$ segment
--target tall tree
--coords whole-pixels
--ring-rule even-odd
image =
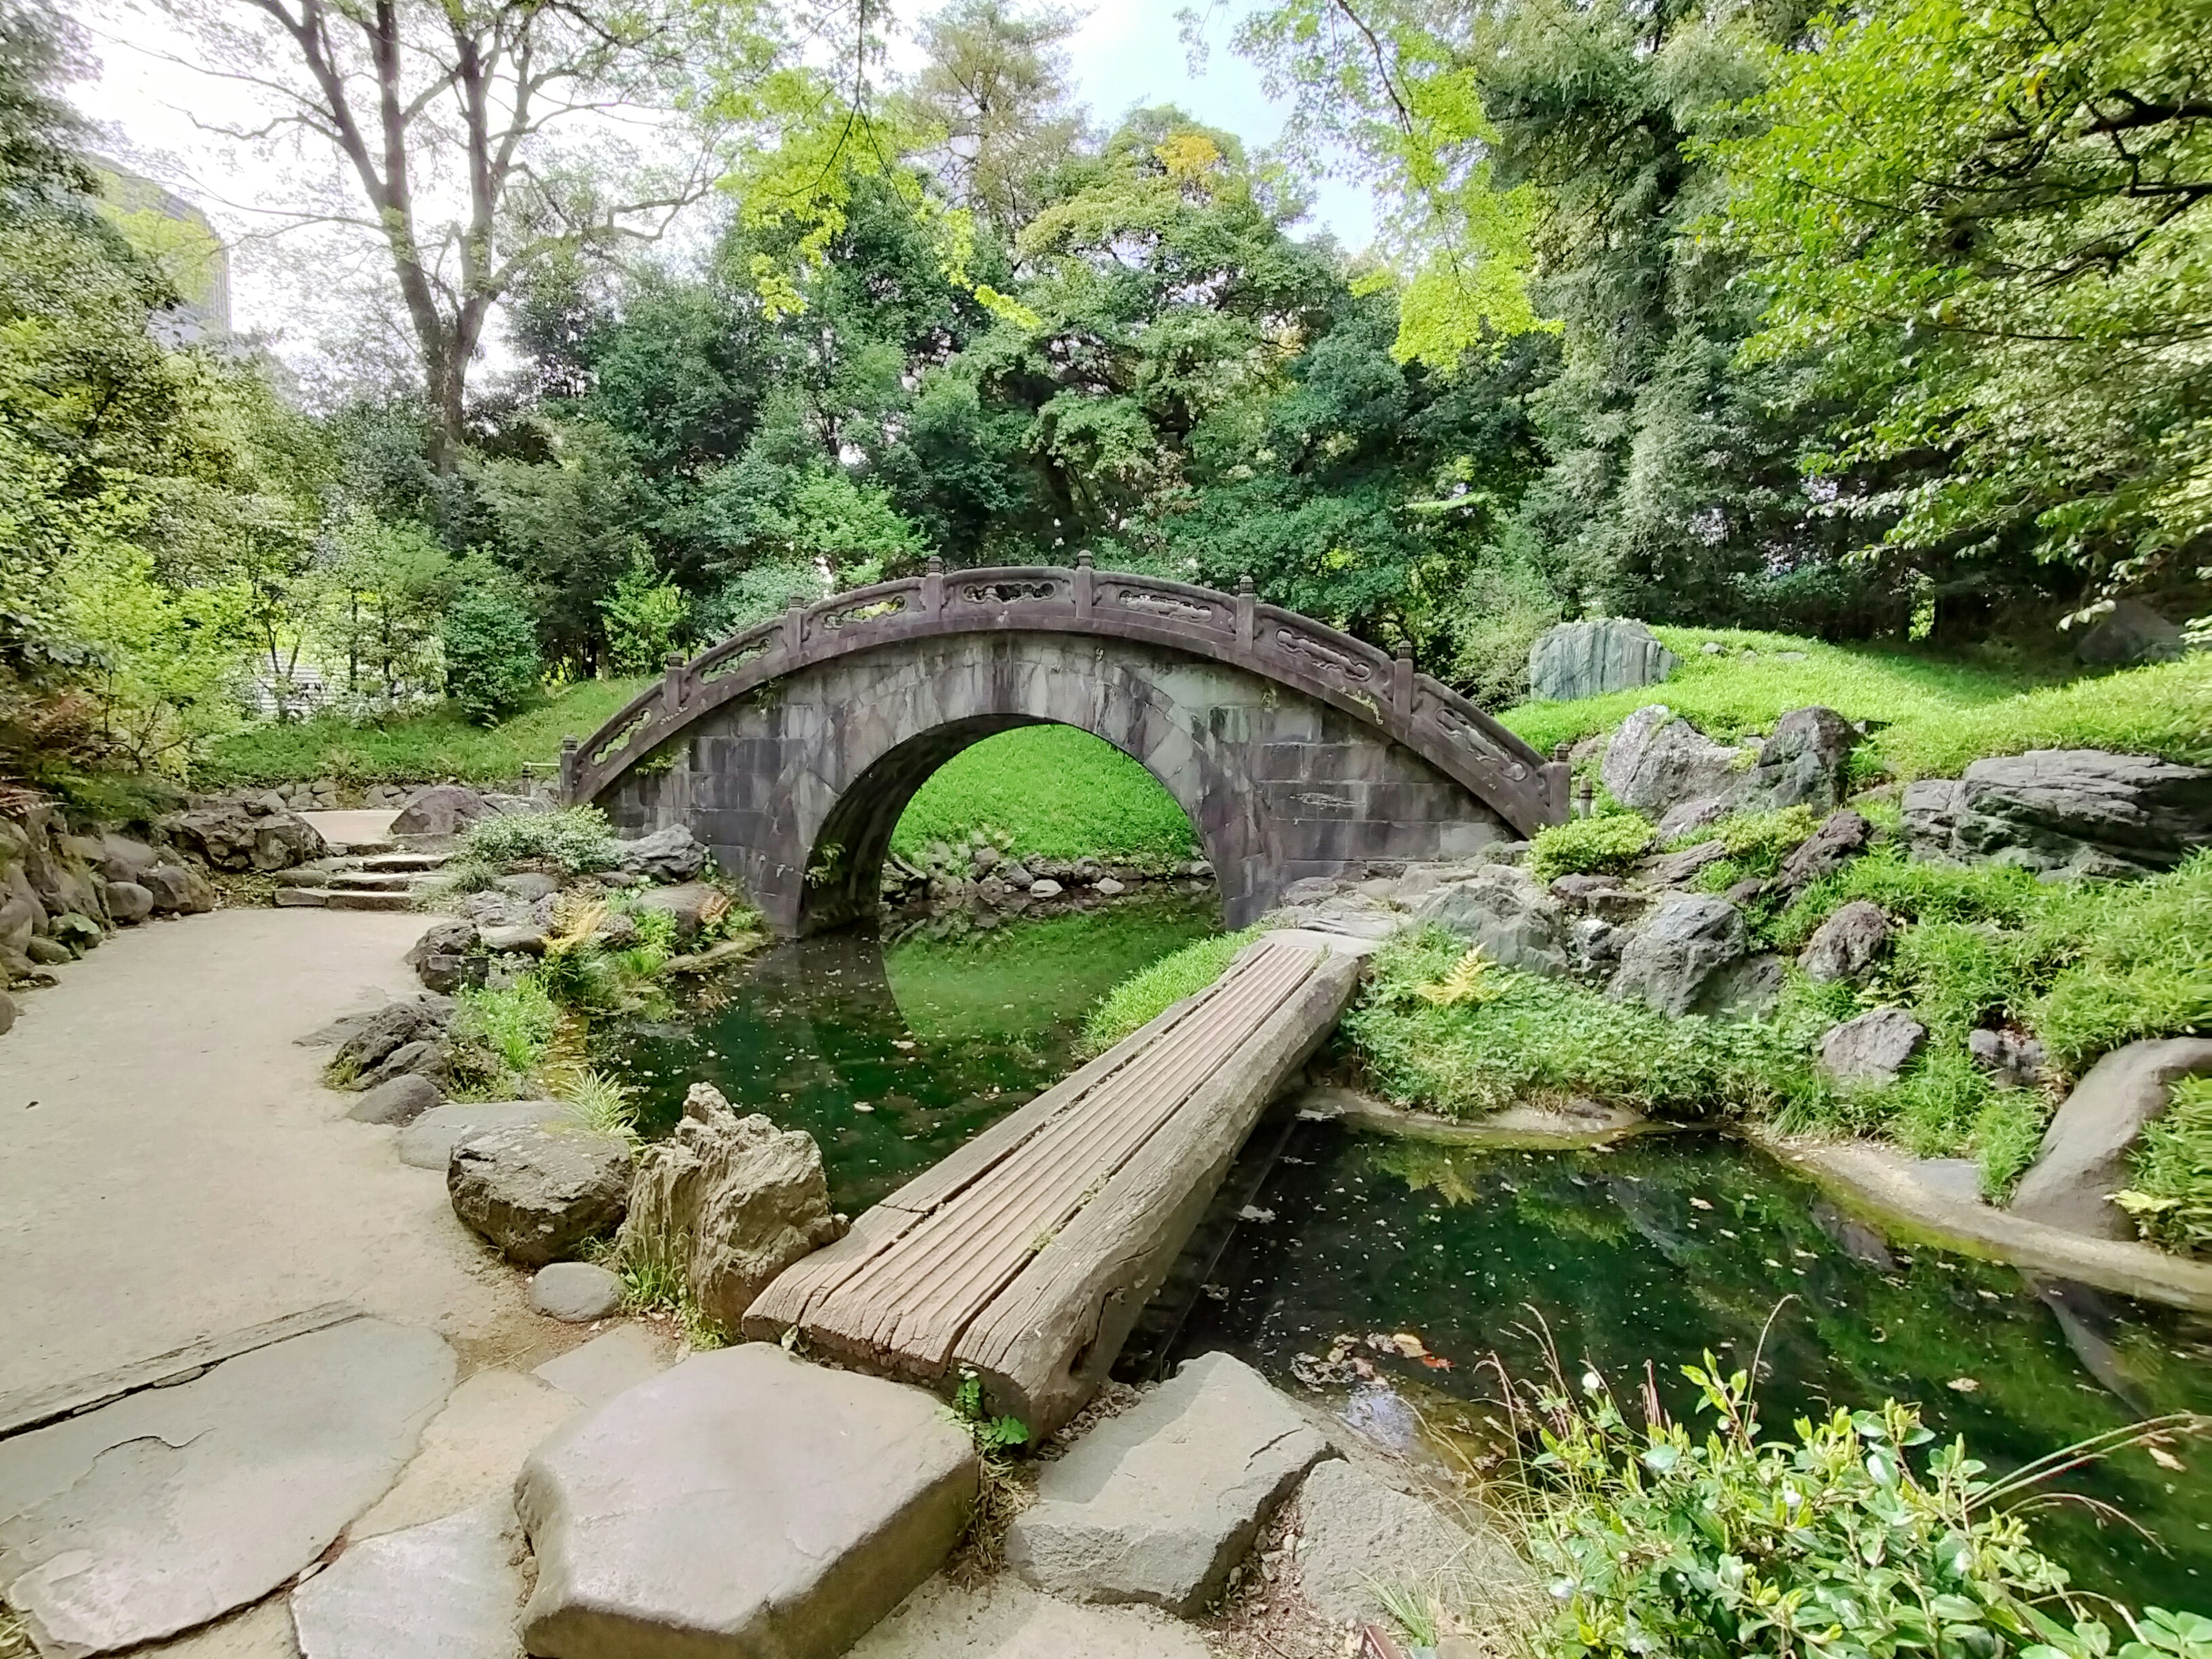
[[[991,234],[1009,244],[1040,205],[1049,173],[1077,150],[1084,129],[1083,113],[1073,105],[1066,45],[1081,24],[1080,14],[1053,6],[1028,11],[1002,0],[958,0],[926,20],[919,38],[927,59],[904,88],[912,125],[930,146],[926,156],[949,200],[975,213]]]
[[[276,211],[292,223],[343,223],[380,238],[413,338],[431,411],[431,458],[441,472],[455,468],[463,439],[467,380],[495,307],[543,264],[583,252],[603,254],[654,236],[714,182],[714,136],[676,115],[699,80],[710,72],[732,86],[767,66],[772,46],[746,0],[646,0],[637,5],[576,0],[159,0],[199,48],[199,67],[248,90],[260,106],[250,116],[211,129],[244,143],[295,139],[326,159],[351,188]],[[736,106],[726,97],[711,103],[726,115]]]

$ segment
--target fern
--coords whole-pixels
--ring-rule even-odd
[[[1496,978],[1495,965],[1477,947],[1469,949],[1444,978],[1414,987],[1415,994],[1434,1006],[1445,1006],[1491,1002],[1504,995],[1506,987]]]

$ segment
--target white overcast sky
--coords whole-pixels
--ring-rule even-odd
[[[79,107],[104,130],[108,153],[171,184],[198,201],[227,237],[245,228],[248,217],[226,209],[224,202],[251,203],[270,180],[254,176],[256,164],[209,144],[194,129],[191,117],[220,118],[230,97],[225,86],[163,59],[167,33],[157,16],[125,0],[80,0],[73,9],[88,33],[100,64],[97,75],[70,89]],[[1266,97],[1257,71],[1230,51],[1225,24],[1214,26],[1204,68],[1191,71],[1175,15],[1183,0],[1097,0],[1069,52],[1078,90],[1095,124],[1108,125],[1133,106],[1177,103],[1203,122],[1235,131],[1255,149],[1277,139],[1285,112]],[[233,264],[234,325],[270,337],[282,355],[294,359],[312,351],[337,288],[293,260],[263,258],[246,248]],[[1364,248],[1373,234],[1373,210],[1364,188],[1330,181],[1318,193],[1312,222],[1332,230],[1348,248]],[[933,9],[937,0],[903,0],[898,9],[910,18]],[[911,47],[895,52],[895,61],[911,58]]]

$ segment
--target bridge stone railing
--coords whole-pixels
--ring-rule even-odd
[[[1525,834],[1567,817],[1568,768],[1551,762],[1454,690],[1415,669],[1408,648],[1393,656],[1363,641],[1256,599],[1249,576],[1234,594],[1149,576],[1095,570],[1086,553],[1075,568],[1013,567],[948,571],[933,556],[925,574],[842,592],[808,605],[795,596],[784,615],[721,641],[690,660],[670,656],[661,683],[647,688],[583,742],[564,738],[562,757],[562,799],[573,803],[595,800],[626,771],[710,711],[767,682],[841,655],[952,634],[1034,631],[1088,634],[1167,647],[1241,667],[1304,692],[1370,724],[1469,789]]]

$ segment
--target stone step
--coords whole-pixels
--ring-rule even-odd
[[[366,854],[355,860],[356,867],[367,872],[429,872],[441,868],[450,861],[451,854],[444,852],[395,851],[387,844],[376,849],[356,849]]]
[[[284,887],[277,889],[273,900],[279,908],[319,908],[378,911],[404,912],[413,908],[415,896],[411,891],[362,890],[355,889]]]
[[[416,878],[408,872],[390,872],[353,870],[342,870],[328,872],[321,884],[329,889],[363,891],[410,891],[416,885]]]

